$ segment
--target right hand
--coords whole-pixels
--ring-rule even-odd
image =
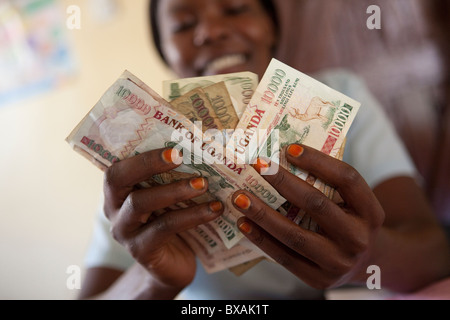
[[[196,261],[194,253],[183,239],[177,234],[213,220],[223,213],[223,205],[219,202],[214,202],[196,205],[185,209],[172,210],[158,216],[153,213],[158,210],[166,208],[179,202],[197,197],[205,193],[208,188],[208,182],[204,178],[185,180],[144,189],[136,187],[139,183],[150,180],[153,175],[165,172],[176,168],[175,160],[178,156],[177,150],[171,153],[172,149],[158,149],[141,154],[114,164],[105,172],[104,189],[105,200],[104,209],[105,214],[111,223],[111,230],[113,237],[129,251],[134,258],[151,276],[153,286],[156,279],[158,285],[162,287],[180,291],[193,280],[196,270]]]

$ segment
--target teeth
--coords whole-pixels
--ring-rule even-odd
[[[221,70],[245,63],[245,56],[241,54],[234,54],[232,55],[227,55],[216,59],[209,63],[206,69],[207,73],[215,73]]]

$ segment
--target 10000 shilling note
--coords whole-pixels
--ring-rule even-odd
[[[339,156],[348,131],[360,107],[360,103],[314,79],[288,66],[273,58],[248,106],[244,112],[233,135],[227,145],[240,159],[239,163],[254,163],[256,158],[261,156],[270,158],[271,162],[278,163],[326,194],[332,195],[323,182],[303,171],[287,163],[286,158],[283,153],[286,145],[295,143],[307,145],[335,158]],[[304,212],[286,203],[279,211],[284,213],[292,220],[301,225],[305,223],[303,218]],[[274,143],[279,146],[278,152],[267,152]],[[312,230],[316,227],[306,226]],[[277,135],[271,134],[276,130]]]
[[[268,68],[249,104],[243,114],[227,147],[231,149],[243,163],[254,163],[255,159],[267,150],[267,144],[274,144],[273,139],[277,139],[281,151],[287,145],[295,143],[303,144],[314,148],[334,157],[338,155],[347,133],[360,107],[360,103],[314,79],[288,66],[273,58]],[[288,165],[283,156],[274,152],[272,160],[280,163],[283,167],[288,168],[298,176],[305,180],[308,174]],[[276,129],[279,135],[269,135]]]
[[[182,177],[187,174],[208,177],[210,195],[222,201],[225,207],[224,214],[214,221],[192,233],[201,230],[202,234],[197,234],[196,238],[208,253],[214,252],[214,248],[208,248],[210,238],[220,239],[228,250],[238,243],[243,236],[235,225],[237,220],[242,214],[231,205],[231,197],[234,192],[241,189],[249,190],[275,209],[282,205],[286,200],[249,165],[238,165],[232,159],[226,157],[223,145],[213,142],[206,143],[200,130],[185,117],[172,109],[170,104],[132,74],[126,71],[107,91],[81,122],[72,132],[66,140],[75,149],[103,170],[116,162],[139,153],[159,148],[181,146],[185,152],[183,163],[177,170]]]

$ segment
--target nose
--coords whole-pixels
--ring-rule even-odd
[[[225,18],[217,14],[207,13],[202,16],[196,27],[193,40],[195,46],[199,46],[208,45],[212,43],[226,39],[229,35],[230,31],[229,27]]]

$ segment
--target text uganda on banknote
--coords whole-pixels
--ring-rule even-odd
[[[264,157],[273,164],[280,165],[332,198],[334,190],[316,178],[288,164],[283,154],[284,147],[292,143],[301,143],[317,149],[333,157],[342,159],[346,135],[360,107],[359,103],[273,58],[260,83],[256,74],[249,72],[163,81],[163,98],[127,70],[112,85],[66,139],[72,148],[84,156],[102,170],[119,161],[146,151],[162,148],[176,148],[183,151],[183,163],[175,170],[154,176],[151,181],[142,183],[143,188],[198,176],[208,178],[209,186],[207,193],[190,201],[179,203],[165,210],[184,208],[192,204],[219,199],[224,203],[225,210],[222,216],[211,222],[180,234],[196,254],[207,272],[211,273],[227,269],[239,276],[263,259],[272,259],[244,237],[235,223],[242,214],[231,204],[231,196],[236,190],[244,189],[253,193],[271,207],[302,227],[316,232],[319,227],[304,211],[290,204],[251,166],[260,157]]]

